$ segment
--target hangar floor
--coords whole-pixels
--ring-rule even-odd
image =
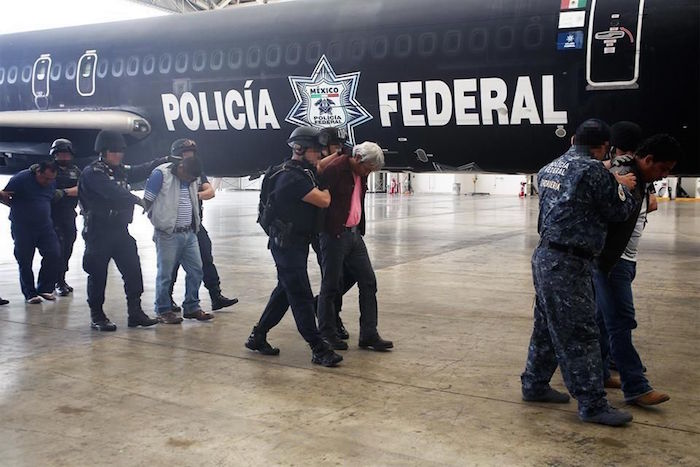
[[[296,331],[290,312],[268,339],[283,350],[279,357],[263,357],[242,347],[275,282],[273,263],[265,247],[266,238],[255,222],[257,193],[221,193],[205,206],[205,223],[211,234],[225,293],[238,296],[241,302],[209,322],[128,330],[122,288],[117,270],[110,269],[107,313],[119,326],[117,333],[101,334],[89,330],[84,276],[79,265],[84,245],[78,240],[68,281],[76,287],[75,296],[40,305],[25,305],[20,294],[7,220],[1,222],[0,293],[12,302],[0,310],[0,465],[319,465],[698,465],[700,454],[700,374],[698,308],[700,301],[700,203],[662,203],[645,232],[635,289],[639,326],[635,337],[653,384],[671,394],[671,401],[655,409],[629,408],[636,420],[625,430],[580,423],[573,402],[559,407],[521,402],[519,381],[531,329],[532,287],[528,260],[536,243],[536,203],[515,198],[426,195],[409,198],[369,195],[368,245],[379,277],[380,333],[396,343],[394,352],[380,354],[357,349],[357,290],[349,292],[343,316],[352,336],[341,367],[330,370],[310,364],[310,352]],[[144,302],[150,313],[154,293],[155,255],[149,222],[140,213],[131,229],[139,244],[145,280]],[[608,393],[614,406],[624,405],[619,390]],[[318,286],[318,269],[310,259],[311,283]],[[552,384],[563,387],[558,373]]]

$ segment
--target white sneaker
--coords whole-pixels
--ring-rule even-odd
[[[26,299],[26,303],[31,304],[40,304],[42,301],[40,297],[38,296],[33,296],[33,297]]]
[[[39,296],[45,300],[50,301],[54,301],[56,300],[56,296],[52,293],[39,293]]]

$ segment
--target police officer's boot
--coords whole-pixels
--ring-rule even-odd
[[[115,324],[108,319],[102,310],[91,310],[91,328],[103,332],[111,332],[116,331],[117,327]]]
[[[266,337],[266,333],[262,331],[255,325],[248,339],[245,344],[245,347],[251,350],[260,352],[261,354],[268,355],[279,355],[280,351],[279,348],[274,348],[267,342]]]
[[[325,341],[321,340],[316,344],[311,346],[312,352],[312,363],[321,365],[327,367],[334,367],[343,360],[342,356],[334,352]]]
[[[338,338],[344,340],[348,340],[349,338],[349,334],[345,327],[339,314],[338,313],[336,322],[337,336]]]
[[[154,325],[158,323],[158,320],[150,317],[144,313],[141,307],[140,299],[128,299],[128,327],[136,327],[141,326],[146,327]]]
[[[227,307],[231,306],[237,303],[239,299],[235,298],[230,299],[222,295],[221,290],[211,290],[210,294],[212,306],[212,310],[215,311]]]

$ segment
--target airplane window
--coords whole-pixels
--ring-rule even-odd
[[[402,34],[397,36],[394,43],[394,53],[397,57],[401,58],[405,58],[409,56],[411,52],[411,48],[412,44],[411,36],[407,34]]]
[[[120,57],[115,59],[112,63],[111,72],[112,76],[117,78],[122,76],[124,69],[124,59]]]
[[[207,54],[203,51],[199,50],[194,53],[193,62],[193,70],[199,72],[205,69],[206,65]]]
[[[109,61],[103,58],[102,58],[98,61],[97,72],[97,76],[102,79],[106,77],[108,73],[109,67]]]
[[[90,78],[92,75],[93,66],[93,62],[86,62],[81,73],[81,77],[84,78]]]
[[[292,43],[287,46],[285,54],[285,60],[288,65],[295,65],[299,63],[301,56],[301,46],[297,43]]]
[[[327,54],[330,61],[340,61],[342,54],[342,44],[338,41],[334,41],[328,44]]]
[[[144,75],[151,75],[155,70],[155,59],[154,55],[150,54],[144,58],[143,62],[142,71]]]
[[[77,63],[74,61],[67,63],[65,70],[65,77],[67,80],[71,80],[75,79],[76,75],[77,67]]]
[[[160,58],[159,63],[159,73],[162,74],[169,74],[172,66],[172,55],[168,53],[164,53]]]
[[[3,84],[5,79],[5,69],[2,67],[0,67],[0,84]]]
[[[512,27],[508,26],[504,26],[499,28],[497,32],[497,39],[496,44],[499,49],[504,50],[510,49],[513,47],[514,39],[514,31]]]
[[[37,68],[36,77],[37,80],[42,81],[46,79],[48,66],[46,61],[42,61],[38,64]]]
[[[364,57],[366,45],[364,39],[358,39],[353,39],[350,44],[350,56],[352,60],[357,61],[361,61]]]
[[[469,47],[470,51],[478,53],[486,50],[488,43],[488,39],[487,30],[484,28],[476,28],[471,31],[469,41]]]
[[[28,84],[31,80],[32,74],[32,67],[28,65],[23,68],[21,77],[23,82]]]
[[[306,54],[306,59],[307,63],[311,64],[315,64],[320,59],[321,53],[321,43],[317,41],[313,41],[307,45]]]
[[[530,24],[525,28],[524,33],[524,44],[526,49],[535,49],[539,47],[542,43],[543,34],[542,30],[542,26],[539,24]]]
[[[242,63],[242,52],[240,48],[234,48],[229,51],[228,58],[228,64],[229,68],[234,69],[239,69]]]
[[[223,66],[224,55],[222,50],[216,50],[212,52],[210,62],[210,68],[215,71],[220,70]]]
[[[418,54],[422,57],[429,57],[435,54],[435,52],[437,49],[437,35],[433,32],[423,32],[418,39]]]
[[[13,84],[16,82],[18,75],[18,70],[17,66],[13,66],[8,70],[7,83],[9,84]]]
[[[138,73],[140,61],[138,56],[130,56],[127,62],[126,71],[127,75],[132,77],[137,75]]]
[[[443,40],[443,52],[447,55],[454,55],[458,54],[461,48],[461,40],[462,38],[461,31],[455,30],[450,30],[445,33]]]
[[[387,56],[389,49],[388,41],[387,37],[384,36],[374,37],[371,46],[371,54],[374,59],[383,59]]]
[[[261,48],[256,45],[249,47],[246,59],[246,64],[248,68],[256,68],[260,65],[261,59]]]
[[[181,52],[176,56],[175,63],[175,70],[179,73],[183,73],[187,70],[189,63],[189,57],[187,53]]]
[[[276,67],[280,64],[281,60],[281,50],[279,45],[273,44],[267,47],[266,54],[266,65],[269,67]]]
[[[49,73],[51,81],[57,81],[60,79],[62,70],[62,66],[60,62],[53,62]]]

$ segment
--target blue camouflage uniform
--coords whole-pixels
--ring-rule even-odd
[[[608,405],[603,388],[603,374],[595,313],[595,302],[591,276],[593,260],[603,248],[608,222],[625,220],[635,209],[636,203],[627,188],[617,183],[613,175],[606,170],[601,162],[592,158],[586,146],[575,146],[538,172],[539,206],[538,230],[541,240],[532,257],[533,278],[536,297],[534,312],[534,324],[525,372],[521,375],[523,394],[534,395],[546,390],[558,363],[569,392],[578,400],[580,416],[591,416],[604,411]]]
[[[123,278],[129,313],[141,311],[140,298],[143,292],[143,282],[139,256],[135,239],[128,233],[128,225],[132,222],[134,206],[140,203],[140,199],[131,193],[129,183],[144,181],[155,167],[168,161],[165,157],[154,161],[136,166],[121,165],[113,168],[101,159],[96,160],[84,169],[79,180],[79,199],[85,220],[83,234],[86,245],[83,260],[83,268],[88,275],[87,292],[90,309],[93,322],[106,320],[103,308],[109,260],[113,259]]]

